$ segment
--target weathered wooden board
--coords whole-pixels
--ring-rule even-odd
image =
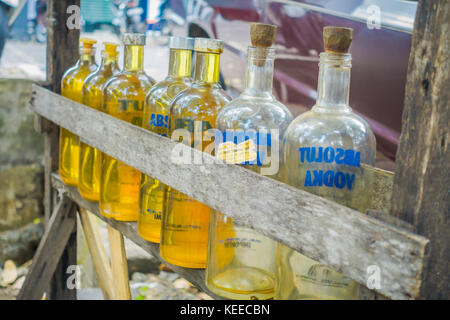
[[[221,299],[221,298],[208,290],[205,284],[204,270],[200,269],[192,269],[175,266],[164,261],[161,257],[159,251],[159,244],[152,243],[145,240],[138,235],[137,228],[137,223],[133,222],[121,222],[111,219],[106,218],[100,214],[98,204],[87,200],[83,199],[77,189],[66,185],[62,181],[59,175],[53,173],[52,177],[52,181],[54,188],[61,190],[81,207],[85,208],[90,212],[94,214],[120,232],[126,237],[157,258],[162,262],[166,264],[173,270],[196,286],[196,287],[217,299]]]
[[[428,266],[425,271],[420,297],[424,299],[450,299],[450,167],[450,110],[449,106],[450,96],[450,53],[449,48],[450,22],[450,4],[448,0],[436,0],[432,1],[419,1],[413,36],[408,70],[403,117],[403,124],[397,156],[395,185],[393,191],[392,214],[412,224],[417,232],[430,239],[430,256]]]
[[[48,287],[66,246],[68,241],[72,235],[76,225],[76,204],[68,197],[64,196],[55,209],[52,215],[47,228],[35,254],[29,274],[28,274],[19,294],[17,300],[37,300],[42,299],[44,293]],[[57,284],[61,286],[67,287],[67,282]],[[66,275],[68,270],[60,270]]]
[[[111,300],[115,297],[114,293],[113,276],[110,262],[107,255],[96,221],[95,216],[82,207],[80,207],[79,214],[84,233],[89,250],[97,276],[99,286],[103,293],[105,300]]]
[[[31,106],[36,112],[80,136],[87,143],[141,171],[233,218],[240,223],[250,226],[256,230],[334,269],[363,284],[367,282],[367,268],[372,265],[380,266],[382,287],[378,291],[387,296],[395,298],[417,297],[423,265],[427,239],[389,225],[346,207],[279,182],[256,174],[238,166],[219,164],[216,159],[206,154],[152,133],[57,95],[35,85]],[[187,153],[192,153],[194,158],[202,159],[202,165],[182,165],[170,161],[174,148]]]

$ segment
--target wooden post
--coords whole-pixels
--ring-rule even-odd
[[[431,1],[419,0],[408,70],[402,130],[396,163],[397,167],[395,176],[392,199],[392,214],[412,224],[418,233],[430,239],[429,262],[423,273],[420,294],[421,299],[450,299],[449,283],[450,279],[449,259],[450,247],[449,195],[450,177],[450,153],[449,145],[450,111],[448,105],[450,88],[449,73],[449,39],[450,3],[446,0],[437,0]]]
[[[53,275],[58,269],[57,264],[61,265],[60,260],[64,259],[63,255],[65,250],[66,245],[73,236],[73,231],[76,224],[76,205],[68,196],[64,196],[55,208],[43,237],[34,256],[31,268],[17,298],[19,300],[27,300],[31,299],[36,300],[42,299],[44,293]],[[58,282],[54,285],[64,288],[61,292],[73,291],[77,290],[67,290],[67,282],[61,283]],[[60,299],[71,298],[67,294]]]
[[[108,224],[108,231],[110,251],[111,261],[112,274],[115,290],[115,300],[131,300],[131,293],[130,291],[128,269],[124,240],[122,233],[114,228]]]
[[[57,93],[61,92],[61,79],[63,74],[68,68],[76,63],[79,55],[78,50],[78,46],[80,30],[76,29],[69,30],[67,27],[67,20],[69,16],[67,12],[67,8],[72,5],[76,5],[80,6],[80,0],[49,0],[47,3],[47,79],[50,84],[51,90]],[[59,127],[47,120],[43,119],[44,124],[42,126],[45,130],[45,187],[44,202],[46,221],[50,220],[50,214],[53,210],[53,200],[55,196],[51,186],[50,176],[52,172],[58,170],[59,152]],[[76,290],[68,290],[65,285],[67,281],[67,275],[66,270],[69,265],[76,265],[76,223],[74,229],[65,249],[60,262],[56,269],[55,275],[50,290],[49,297],[53,299],[76,299]]]

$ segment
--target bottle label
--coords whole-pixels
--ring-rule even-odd
[[[168,136],[169,116],[165,114],[152,113],[150,116],[150,121],[146,124],[149,126],[148,129],[157,134],[166,137]]]
[[[216,148],[218,157],[228,163],[234,164],[263,166],[265,158],[272,143],[272,135],[265,131],[246,130],[226,130],[224,133],[218,132],[216,134]]]
[[[349,168],[354,167],[360,168],[360,152],[351,149],[347,149],[327,147],[303,147],[299,149],[300,159],[300,163],[308,164],[317,167],[316,169],[307,170],[305,174],[304,187],[335,187],[339,189],[345,189],[352,190],[355,179],[355,173],[344,172],[340,170],[336,170],[336,164],[338,168],[345,166]],[[331,169],[320,168],[321,164],[330,168]]]

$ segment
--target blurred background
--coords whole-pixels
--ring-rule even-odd
[[[351,49],[353,60],[350,106],[370,123],[377,138],[377,166],[391,171],[395,169],[395,156],[400,134],[406,76],[417,2],[404,0],[81,0],[81,35],[99,40],[97,56],[99,62],[102,41],[120,41],[120,35],[125,32],[146,33],[148,38],[145,54],[145,71],[157,80],[161,80],[166,76],[168,64],[167,38],[172,35],[217,38],[225,41],[225,49],[221,59],[221,84],[235,98],[243,89],[247,47],[250,43],[249,31],[251,22],[271,23],[279,26],[275,45],[277,52],[274,77],[274,93],[296,116],[312,107],[316,99],[319,55],[323,50],[322,30],[327,24],[354,28],[354,37]],[[43,138],[33,130],[33,113],[27,108],[32,82],[46,81],[46,23],[47,19],[46,0],[0,0],[0,182],[0,295],[0,299],[13,298],[18,289],[43,231],[42,223],[43,169]],[[167,300],[164,292],[180,299],[208,299],[144,252],[128,243],[127,248],[134,298],[156,297]],[[83,288],[92,288],[83,294],[96,297],[102,294],[97,290],[95,276],[86,246],[80,246],[79,259],[83,269]],[[14,280],[3,279],[13,264],[17,270]]]

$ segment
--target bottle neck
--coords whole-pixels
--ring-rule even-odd
[[[345,109],[349,108],[350,73],[351,73],[351,54],[320,53],[318,89],[318,96],[316,106],[321,107],[338,109],[340,108]]]
[[[274,69],[274,64],[275,48],[263,48],[249,47],[248,50],[245,89],[244,94],[257,97],[266,98],[272,98],[273,77]]]
[[[196,83],[200,83],[217,84],[219,81],[220,53],[196,52],[196,63],[195,67],[194,80]]]
[[[82,48],[80,50],[80,54],[79,65],[82,66],[95,65],[95,49],[89,48],[90,49]]]
[[[104,70],[110,70],[112,71],[118,69],[118,55],[112,55],[105,53],[103,53],[102,56],[102,60],[101,69]]]
[[[143,71],[144,59],[144,46],[134,45],[127,45],[129,46],[125,46],[124,59],[124,70],[127,71]]]
[[[191,65],[192,51],[183,49],[170,49],[170,55],[168,75],[171,77],[190,77],[191,71]]]

